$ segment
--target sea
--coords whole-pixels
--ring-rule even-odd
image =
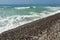
[[[14,5],[0,5],[0,33],[2,33],[6,31],[10,30],[22,25],[32,22],[36,20],[44,18],[50,16],[55,12],[60,10],[60,6],[58,5],[59,6],[53,5],[46,5],[36,4],[32,4],[28,5],[30,4],[25,5],[27,4],[21,5],[22,4],[18,4]]]

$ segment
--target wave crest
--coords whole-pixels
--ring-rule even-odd
[[[12,15],[12,16],[8,16],[4,18],[2,16],[0,16],[0,33],[4,32],[5,31],[15,28],[22,25],[36,20],[41,19],[53,15],[57,13],[60,12],[60,10],[58,11],[58,9],[57,9],[57,12],[55,12],[55,8],[53,8],[54,10],[50,9],[50,7],[47,7],[47,8],[49,8],[50,10],[52,10],[52,11],[44,11],[42,13],[37,13],[37,12],[30,12],[30,15]],[[25,7],[22,7],[22,9],[25,9]],[[26,7],[26,8],[30,8],[30,7]],[[35,7],[34,7],[35,8]],[[45,8],[46,8],[46,7]],[[19,8],[18,9],[19,9]],[[53,11],[53,12],[52,12]]]

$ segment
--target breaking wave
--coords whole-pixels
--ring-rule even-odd
[[[27,9],[31,7],[29,7],[15,7],[15,9]]]
[[[30,7],[14,7],[14,9],[27,9],[32,8],[36,8],[36,6],[32,6]]]
[[[2,17],[2,16],[0,16],[0,33],[4,32],[5,31],[18,27],[19,26],[26,24],[26,23],[30,23],[30,22],[40,19],[53,15],[57,13],[60,12],[60,10],[59,9],[60,7],[57,7],[57,8],[53,7],[53,8],[52,7],[45,7],[45,8],[48,8],[49,10],[52,10],[52,11],[44,11],[40,13],[37,13],[37,12],[30,12],[30,15],[12,15],[12,16],[6,16],[6,17]],[[30,8],[30,7],[22,7],[22,8],[21,7],[16,9],[20,9],[21,8],[22,9]],[[52,12],[52,11],[54,11]],[[35,8],[35,7],[34,7]],[[51,8],[52,8],[52,9]],[[53,9],[53,10],[52,9]],[[57,11],[57,12],[56,12]]]

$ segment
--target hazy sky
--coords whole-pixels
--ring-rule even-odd
[[[0,0],[0,4],[60,4],[60,0]]]

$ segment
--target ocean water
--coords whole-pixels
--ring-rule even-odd
[[[0,33],[4,32],[5,31],[10,30],[19,26],[24,25],[24,24],[29,23],[33,21],[47,17],[51,15],[54,15],[54,11],[55,12],[60,10],[60,7],[58,6],[39,6],[33,5],[35,6],[31,5],[33,6],[26,5],[28,6],[20,6],[22,5],[18,6],[14,6],[8,5],[9,6],[5,5],[7,6],[1,6],[0,4]]]

